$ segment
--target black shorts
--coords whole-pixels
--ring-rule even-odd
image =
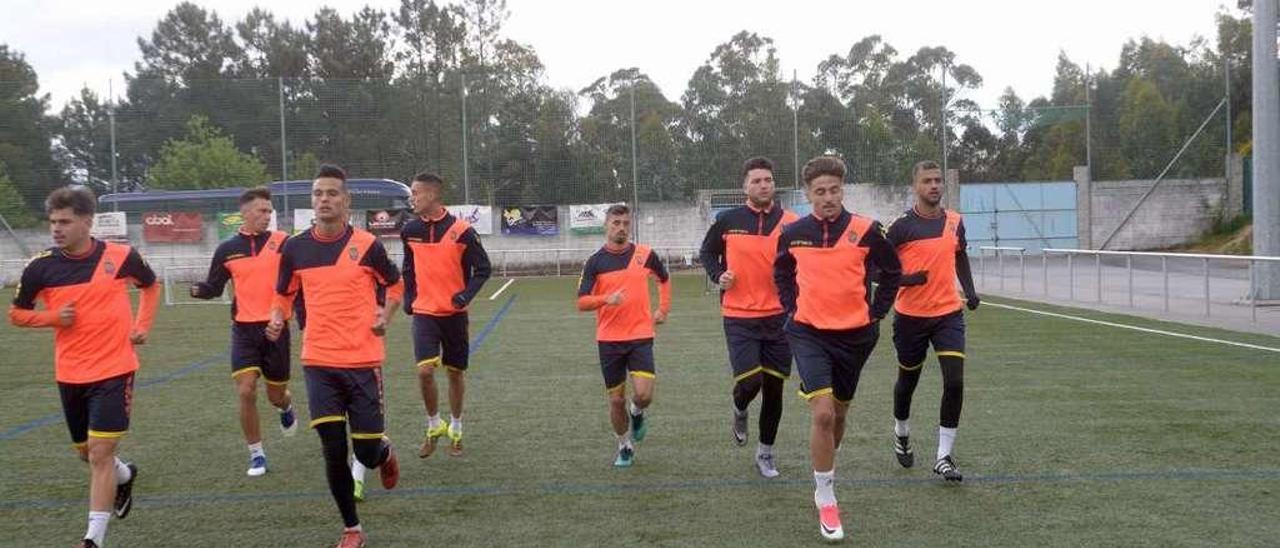
[[[380,367],[344,368],[335,367],[305,366],[304,371],[312,427],[329,422],[347,421],[353,439],[377,439],[382,437],[385,431],[382,373]]]
[[[795,357],[797,371],[801,380],[800,395],[807,400],[819,395],[828,394],[844,404],[851,401],[855,395],[862,368],[871,354],[878,339],[878,323],[847,331],[833,331],[821,330],[793,322],[787,324],[786,333]]]
[[[285,385],[290,379],[290,333],[287,323],[276,342],[269,341],[265,336],[266,323],[244,323],[236,322],[232,324],[231,337],[231,361],[233,378],[248,371],[254,371],[261,375],[269,384]]]
[[[419,367],[438,367],[442,365],[447,368],[462,371],[467,370],[469,353],[468,316],[465,311],[449,316],[437,316],[422,314],[414,314],[412,330],[416,360]]]
[[[785,315],[780,315],[758,318],[734,318],[726,317],[723,321],[731,368],[736,383],[757,374],[764,373],[784,379],[788,378],[791,371],[792,353],[783,329]]]
[[[933,318],[911,316],[898,313],[895,317],[893,327],[893,340],[899,364],[906,369],[915,369],[924,363],[930,343],[938,356],[953,356],[964,357],[965,343],[965,325],[963,312],[958,310],[950,314]]]
[[[610,341],[598,341],[598,347],[602,371],[607,391],[612,392],[623,389],[628,374],[651,379],[655,377],[655,369],[653,349],[653,339],[643,339],[644,340],[614,342]]]
[[[90,383],[82,384],[57,383],[67,426],[73,443],[78,446],[87,442],[88,437],[107,438],[120,438],[128,431],[131,411],[134,373],[130,373]]]

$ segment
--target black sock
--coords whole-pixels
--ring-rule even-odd
[[[940,426],[947,428],[957,428],[961,413],[963,402],[963,380],[964,358],[956,356],[940,356],[939,360],[943,379],[943,389],[940,410]]]
[[[346,426],[346,422],[328,422],[315,426],[321,440],[327,478],[331,493],[341,514],[345,526],[349,528],[359,524],[354,497],[354,482],[347,461],[348,448]]]
[[[913,370],[907,370],[903,366],[899,366],[898,371],[898,378],[894,387],[894,417],[899,420],[907,420],[909,417],[913,394],[917,386],[921,374],[922,366],[918,365]]]
[[[784,383],[782,379],[766,373],[759,376],[763,379],[761,391],[763,396],[759,418],[759,441],[765,445],[773,445],[775,441],[782,414],[782,402]]]
[[[750,403],[756,396],[760,392],[762,383],[761,377],[767,375],[763,373],[756,373],[736,383],[733,390],[733,397],[735,408],[739,411],[745,411]]]

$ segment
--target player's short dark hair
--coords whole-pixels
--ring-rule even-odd
[[[772,174],[775,168],[774,163],[766,157],[760,156],[758,157],[753,157],[745,161],[742,167],[741,173],[741,177],[745,178],[750,171],[757,169],[763,169],[767,170]]]
[[[814,180],[819,177],[829,175],[834,176],[843,181],[846,174],[846,167],[844,161],[838,157],[827,155],[813,157],[802,167],[802,179],[807,186]]]
[[[315,178],[335,178],[340,180],[344,183],[344,187],[347,179],[347,172],[342,168],[334,164],[322,164],[319,168]]]
[[[414,176],[411,182],[420,182],[428,184],[432,184],[443,188],[445,185],[444,179],[438,174],[431,172],[420,172]]]
[[[260,186],[247,189],[241,193],[238,204],[243,205],[258,199],[263,199],[271,202],[271,191],[266,187]]]
[[[76,216],[92,216],[96,210],[96,198],[89,188],[82,186],[76,185],[60,187],[49,194],[45,201],[45,209],[47,214],[57,210],[70,208]]]
[[[932,160],[924,160],[916,163],[913,167],[911,173],[911,182],[914,183],[919,174],[924,170],[941,169],[940,165],[936,162]]]
[[[606,212],[608,216],[616,216],[629,215],[631,211],[630,207],[624,204],[614,204],[608,208]]]

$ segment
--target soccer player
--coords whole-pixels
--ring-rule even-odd
[[[264,378],[268,400],[279,412],[280,425],[285,437],[296,433],[296,419],[288,386],[290,375],[290,345],[288,329],[283,329],[277,341],[267,341],[265,332],[275,291],[282,246],[287,236],[285,232],[268,230],[273,209],[270,191],[262,186],[244,191],[238,199],[243,222],[238,233],[220,244],[214,253],[206,280],[190,286],[190,296],[200,299],[212,299],[221,296],[228,281],[234,281],[234,295],[232,303],[231,356],[232,376],[238,397],[239,419],[249,453],[248,476],[261,476],[267,472],[267,459],[263,448],[256,400],[258,377]]]
[[[291,299],[299,289],[305,292],[308,322],[301,352],[312,426],[321,439],[328,483],[345,525],[338,548],[357,548],[365,545],[365,536],[356,511],[353,479],[347,465],[349,427],[355,458],[368,468],[378,468],[384,489],[394,488],[400,472],[394,449],[385,434],[383,391],[381,366],[385,356],[383,336],[403,291],[399,272],[374,234],[347,225],[351,198],[346,185],[346,173],[338,166],[322,165],[313,183],[311,200],[316,220],[315,227],[284,242],[276,291],[266,332],[268,341],[281,338]],[[378,287],[385,287],[385,306],[378,305]]]
[[[405,310],[414,319],[412,328],[420,388],[427,415],[425,437],[418,455],[424,459],[432,454],[439,438],[447,435],[450,441],[450,455],[462,455],[462,417],[465,388],[465,373],[468,368],[469,343],[467,306],[491,276],[490,262],[477,233],[467,222],[450,214],[443,204],[444,182],[440,176],[430,173],[419,173],[411,183],[413,213],[416,217],[404,226],[401,233],[404,252]],[[440,419],[434,371],[441,366],[447,371],[450,417],[447,425]]]
[[[91,548],[102,547],[112,510],[118,518],[125,519],[132,507],[132,487],[139,471],[135,465],[121,460],[116,454],[118,442],[129,429],[134,377],[139,365],[134,346],[145,344],[159,301],[155,274],[135,249],[127,245],[98,241],[90,236],[96,205],[94,194],[82,187],[64,187],[54,190],[44,201],[54,246],[35,256],[25,267],[9,315],[12,324],[22,327],[49,327],[54,329],[55,354],[55,377],[73,446],[90,467],[89,512],[87,530],[79,546]],[[127,287],[131,283],[142,290],[135,319]],[[35,310],[37,298],[44,303],[43,310]]]
[[[833,156],[819,156],[808,161],[801,170],[806,194],[814,213],[784,228],[779,242],[774,274],[781,302],[789,318],[784,326],[801,380],[801,396],[807,400],[812,414],[810,448],[816,486],[814,499],[819,512],[821,534],[828,540],[840,540],[844,536],[834,490],[834,455],[842,440],[849,406],[854,396],[862,368],[878,340],[878,322],[891,310],[901,274],[900,262],[877,221],[845,211],[843,204],[843,182],[846,171],[843,161]],[[870,273],[878,269],[881,273],[873,299]]]
[[[580,311],[596,311],[598,349],[609,403],[611,423],[619,441],[614,466],[620,468],[632,466],[634,457],[634,442],[643,441],[647,431],[645,412],[652,400],[655,378],[653,347],[655,325],[665,322],[670,311],[671,291],[669,276],[661,260],[648,246],[629,243],[632,215],[629,206],[618,204],[608,208],[605,221],[607,243],[586,261],[579,284],[577,306]],[[650,276],[657,278],[659,289],[659,309],[652,313],[648,282]],[[629,375],[633,392],[628,413],[626,395],[626,382]]]
[[[791,371],[791,352],[782,329],[785,317],[773,278],[773,265],[777,252],[777,242],[784,226],[797,220],[798,216],[776,204],[772,162],[768,158],[759,157],[746,160],[742,169],[743,191],[747,198],[746,204],[720,213],[708,231],[701,246],[701,260],[710,280],[721,287],[721,305],[725,335],[734,382],[732,390],[733,409],[732,434],[738,446],[746,444],[748,424],[747,407],[757,395],[763,393],[758,423],[760,439],[754,460],[758,473],[767,479],[778,476],[773,453],[773,447],[782,413],[783,386]]]
[[[894,390],[894,452],[900,465],[909,469],[914,463],[913,451],[909,442],[910,430],[909,419],[911,402],[931,343],[938,359],[943,379],[937,452],[933,471],[948,481],[958,482],[964,480],[951,455],[962,408],[965,328],[962,305],[974,311],[981,302],[975,290],[967,255],[964,225],[960,214],[940,207],[943,185],[942,171],[935,161],[921,161],[912,170],[913,189],[916,198],[914,206],[892,224],[887,237],[895,245],[903,266],[902,282],[896,299],[893,338],[899,364],[898,376]],[[957,276],[965,296],[963,304],[955,286]]]

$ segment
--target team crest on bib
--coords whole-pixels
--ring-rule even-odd
[[[352,246],[348,248],[348,255],[351,260],[356,260],[358,256],[358,250],[356,246]]]
[[[104,261],[104,273],[111,275],[115,274],[116,270],[116,265],[112,261],[108,259],[108,260]]]
[[[858,234],[854,231],[850,231],[849,234],[848,238],[848,242],[852,244],[856,244],[858,241]]]
[[[268,248],[274,252],[277,248],[277,243],[273,241],[268,243]]]

